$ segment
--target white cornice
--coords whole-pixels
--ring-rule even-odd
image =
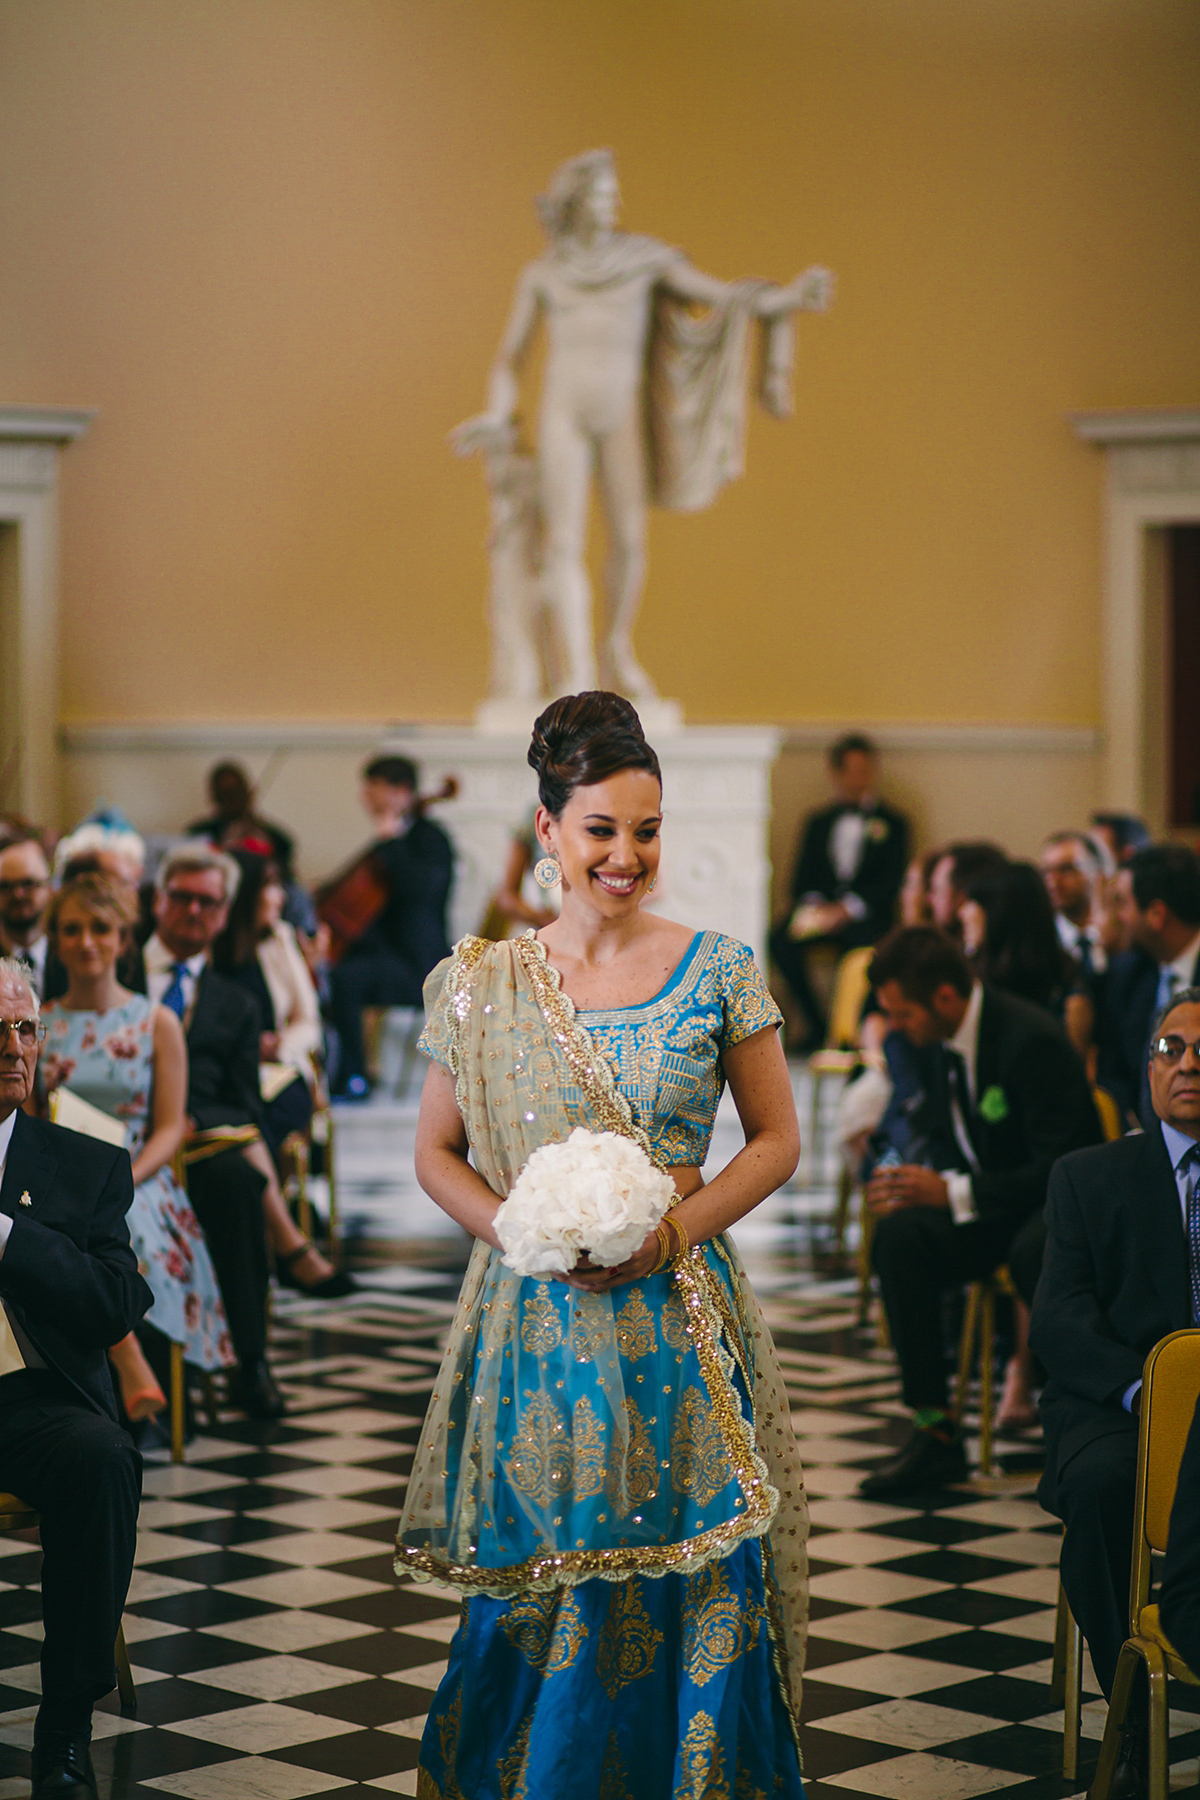
[[[1170,443],[1200,439],[1200,408],[1176,408],[1159,410],[1132,409],[1103,412],[1086,412],[1069,415],[1069,421],[1076,434],[1084,441],[1104,446],[1138,443]]]
[[[97,415],[95,409],[73,409],[0,405],[0,440],[38,441],[48,443],[66,443],[82,436]]]

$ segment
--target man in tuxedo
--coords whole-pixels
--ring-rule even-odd
[[[825,1021],[812,987],[807,965],[809,952],[817,945],[832,945],[841,953],[875,943],[891,926],[908,859],[909,827],[903,815],[876,798],[878,759],[874,745],[862,734],[848,734],[829,747],[828,760],[837,799],[833,804],[808,817],[791,885],[792,911],[772,932],[770,950],[800,1009],[809,1041],[823,1040]]]
[[[908,1125],[921,1159],[876,1169],[865,1191],[876,1222],[872,1256],[902,1377],[904,1402],[915,1414],[910,1442],[860,1484],[864,1496],[888,1497],[964,1479],[967,1464],[959,1426],[949,1413],[940,1303],[944,1289],[984,1277],[1011,1256],[1022,1229],[1037,1235],[1051,1166],[1063,1152],[1099,1142],[1102,1136],[1082,1063],[1058,1022],[1040,1007],[976,981],[960,949],[936,927],[914,926],[894,931],[876,950],[869,975],[891,1029],[908,1040],[917,1080],[906,1106]]]
[[[82,1800],[97,1793],[89,1753],[93,1702],[115,1686],[113,1650],[132,1570],[141,1484],[141,1458],[119,1423],[105,1349],[127,1335],[152,1303],[151,1291],[138,1272],[124,1216],[134,1194],[128,1152],[28,1116],[19,1109],[32,1091],[41,1031],[36,998],[23,970],[9,958],[0,962],[0,1405],[0,1489],[14,1493],[39,1513],[43,1559],[41,1585],[44,1637],[41,1658],[42,1696],[34,1728],[33,1800]]]
[[[1048,1233],[1042,1275],[1035,1298],[1030,1343],[1048,1373],[1040,1402],[1048,1455],[1038,1499],[1066,1525],[1060,1563],[1064,1590],[1091,1651],[1096,1674],[1106,1695],[1110,1695],[1119,1651],[1127,1633],[1133,1511],[1142,1369],[1148,1351],[1165,1335],[1200,1322],[1200,985],[1174,995],[1155,1020],[1147,1066],[1153,1118],[1148,1130],[1063,1158],[1052,1173],[1046,1211]],[[1138,1708],[1119,1759],[1134,1792],[1144,1777],[1144,1711]]]
[[[362,800],[376,831],[370,849],[390,893],[385,908],[335,965],[331,980],[331,1020],[339,1037],[335,1096],[359,1101],[368,1095],[361,1015],[365,1006],[422,1006],[423,979],[449,951],[446,910],[453,878],[453,849],[445,832],[416,809],[417,770],[405,756],[376,756],[363,771]]]
[[[48,951],[45,917],[51,893],[49,868],[41,844],[31,837],[13,843],[0,850],[0,954],[14,959],[25,968],[32,990],[40,998],[47,998],[44,982]]]
[[[1100,928],[1094,919],[1095,894],[1101,871],[1100,861],[1095,849],[1078,833],[1062,830],[1051,835],[1044,843],[1039,864],[1055,916],[1055,921],[1060,941],[1094,987],[1107,968],[1107,957]]]
[[[246,991],[210,968],[209,950],[225,923],[241,874],[233,858],[198,841],[169,851],[156,873],[155,932],[143,948],[147,997],[175,1011],[184,1023],[189,1062],[188,1113],[194,1133],[230,1133],[229,1148],[212,1136],[187,1167],[188,1195],[207,1239],[239,1365],[231,1388],[236,1400],[252,1417],[280,1417],[286,1408],[266,1362],[266,1309],[269,1269],[262,1197],[273,1171],[261,1138],[262,1118],[258,1067],[261,1024],[256,1003]]]
[[[1200,860],[1183,845],[1151,844],[1135,852],[1116,874],[1115,913],[1130,946],[1110,963],[1098,1059],[1098,1079],[1116,1098],[1128,1116],[1151,1128],[1154,1116],[1150,1100],[1147,1051],[1153,1017],[1175,992],[1200,982]]]

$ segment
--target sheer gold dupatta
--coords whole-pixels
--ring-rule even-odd
[[[531,935],[499,944],[467,937],[427,984],[428,1041],[452,1070],[475,1165],[496,1194],[505,1195],[537,1146],[564,1138],[576,1124],[620,1133],[650,1149],[604,1059],[597,1055],[540,944]],[[707,1348],[710,1392],[741,1418],[728,1371],[738,1365],[753,1405],[753,1423],[727,1434],[736,1461],[740,1450],[748,1505],[736,1537],[767,1534],[770,1543],[772,1633],[781,1678],[797,1717],[807,1614],[807,1507],[787,1396],[771,1337],[732,1244],[720,1237],[710,1247],[727,1274],[727,1286],[696,1248],[674,1276],[697,1349]],[[475,1243],[417,1451],[398,1539],[396,1571],[450,1582],[466,1591],[505,1592],[495,1570],[468,1569],[477,1535],[477,1496],[489,1449],[475,1430],[474,1362],[507,1302],[496,1290],[498,1251]],[[591,1554],[541,1559],[509,1573],[526,1588],[602,1575],[610,1579],[694,1568],[734,1547],[693,1545],[691,1555],[643,1550],[635,1568]]]

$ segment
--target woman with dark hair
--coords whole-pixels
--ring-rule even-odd
[[[506,943],[466,937],[426,983],[428,1075],[422,1098],[415,1167],[424,1190],[477,1239],[412,1473],[397,1546],[397,1571],[457,1587],[466,1603],[422,1742],[418,1786],[429,1793],[655,1800],[672,1793],[761,1792],[797,1800],[802,1792],[795,1735],[804,1634],[806,1509],[779,1361],[726,1229],[787,1180],[798,1162],[799,1136],[776,1008],[747,947],[715,932],[695,932],[644,910],[659,871],[662,794],[659,766],[629,702],[595,691],[557,700],[537,720],[528,759],[539,775],[539,879],[562,879],[562,915]],[[494,1215],[534,1152],[580,1128],[633,1140],[672,1179],[678,1200],[625,1264],[607,1269],[582,1256],[566,1274],[523,1277],[502,1262]],[[725,1082],[737,1103],[746,1145],[707,1187],[700,1176]]]
[[[967,884],[968,898],[959,910],[964,948],[978,977],[1052,1013],[1062,1024],[1085,1065],[1091,1069],[1095,1005],[1079,966],[1064,948],[1056,928],[1053,910],[1041,872],[1030,863],[1012,862],[978,872]],[[1008,1363],[996,1423],[1000,1428],[1023,1429],[1039,1423],[1033,1396],[1033,1358],[1028,1346],[1030,1307],[1024,1298],[1013,1300],[1015,1349]],[[1032,1264],[1035,1275],[1040,1261],[1040,1247]]]

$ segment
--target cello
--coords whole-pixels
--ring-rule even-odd
[[[375,846],[371,845],[356,855],[316,891],[314,898],[318,919],[328,928],[330,936],[329,962],[335,965],[387,907],[391,896],[391,888]],[[449,775],[438,790],[427,795],[417,795],[413,805],[413,817],[420,816],[431,806],[455,798],[459,790],[459,781]]]

